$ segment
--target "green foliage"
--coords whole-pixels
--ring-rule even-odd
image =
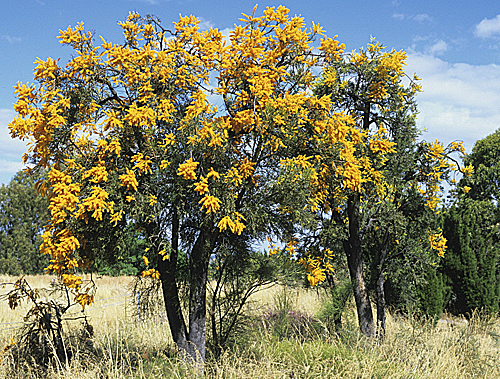
[[[436,269],[435,267],[427,267],[424,277],[424,280],[417,286],[418,302],[419,307],[418,311],[423,315],[433,318],[439,318],[443,310],[444,302],[444,286],[442,276]]]
[[[25,172],[19,171],[7,186],[3,185],[0,188],[0,273],[12,275],[43,273],[48,263],[48,257],[40,254],[41,235],[44,227],[49,220],[48,201],[37,192],[35,184],[41,177],[41,175],[28,176]]]
[[[476,142],[471,153],[464,160],[464,164],[473,166],[474,172],[470,177],[464,178],[459,182],[462,189],[466,186],[471,188],[467,195],[474,200],[493,200],[497,205],[500,198],[500,129],[492,134]]]
[[[497,312],[499,306],[498,302],[500,294],[500,273],[498,269],[498,257],[500,246],[499,232],[500,210],[498,202],[500,198],[500,129],[492,134],[476,142],[471,153],[464,160],[464,164],[472,167],[473,171],[471,175],[460,180],[457,191],[458,199],[445,218],[445,231],[447,235],[449,248],[442,268],[447,284],[450,288],[448,309],[456,313],[466,313],[470,314],[472,310],[484,307],[487,312]]]
[[[444,235],[448,240],[448,248],[443,261],[442,268],[446,284],[452,287],[452,299],[446,306],[447,310],[457,314],[470,314],[475,309],[484,308],[488,311],[494,313],[498,311],[500,277],[497,272],[497,266],[499,250],[495,242],[496,228],[493,223],[495,218],[496,207],[488,201],[480,201],[468,199],[463,199],[449,209],[444,218]]]
[[[112,247],[109,252],[105,250],[99,255],[94,255],[95,260],[92,269],[96,272],[101,275],[117,276],[124,275],[136,275],[141,272],[144,267],[142,256],[146,254],[144,251],[147,245],[146,240],[130,225],[120,229],[114,230],[115,233],[111,233],[93,239],[98,242],[103,239],[110,240],[114,238]]]
[[[341,280],[334,279],[330,274],[327,278],[328,284],[325,289],[326,294],[321,304],[321,307],[317,315],[317,316],[325,325],[330,332],[340,332],[342,329],[342,317],[348,308],[350,298],[351,299],[353,290],[351,282],[345,278]]]
[[[0,190],[0,273],[11,275],[32,274],[44,273],[44,269],[48,264],[49,260],[47,256],[40,254],[41,234],[49,219],[48,200],[38,193],[35,184],[43,175],[33,173],[28,174],[20,170],[8,185],[1,185]],[[89,227],[80,229],[80,233],[88,233],[87,244],[80,254],[90,254],[94,262],[93,271],[103,275],[117,276],[122,275],[136,275],[142,268],[142,257],[146,243],[140,234],[131,226],[124,223],[121,228],[113,228],[109,225],[95,223],[95,219],[89,219]]]

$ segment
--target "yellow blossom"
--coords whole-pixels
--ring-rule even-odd
[[[199,163],[200,162],[194,162],[192,158],[191,158],[185,162],[187,163],[180,164],[178,170],[178,174],[176,175],[182,176],[187,180],[196,180],[196,176],[195,172],[196,168]]]
[[[160,169],[164,169],[168,167],[170,164],[171,163],[167,160],[162,160],[160,163]]]
[[[145,156],[141,153],[138,153],[132,157],[132,162],[136,162],[134,167],[138,170],[140,177],[143,173],[147,173],[151,174],[152,172],[151,166],[152,162],[152,161],[149,156]]]
[[[470,176],[474,171],[474,167],[471,165],[467,165],[469,166],[465,166],[462,170],[462,173],[466,176]]]
[[[308,273],[308,279],[309,283],[313,286],[316,286],[320,284],[326,279],[326,275],[324,271],[320,267],[313,269],[309,275]]]
[[[226,216],[222,218],[217,225],[217,226],[221,232],[227,229],[228,226],[234,233],[234,229],[235,225],[234,223],[229,216]]]
[[[217,172],[211,167],[207,175],[207,178],[213,177],[211,178],[215,179],[220,179],[220,174]]]
[[[126,171],[128,173],[120,175],[119,177],[122,182],[122,186],[128,187],[127,188],[127,190],[133,189],[137,192],[138,182],[134,172],[131,170],[127,168]]]
[[[155,195],[151,195],[150,193],[149,198],[149,205],[152,206],[157,203],[157,197]]]
[[[122,220],[124,213],[123,209],[118,212],[116,212],[111,215],[111,219],[110,222],[113,223],[114,226],[116,226],[118,222]]]
[[[447,241],[445,237],[443,236],[441,231],[438,233],[429,233],[429,241],[431,249],[436,251],[439,257],[444,257],[445,251],[447,247],[446,243]]]
[[[194,183],[195,187],[195,191],[202,195],[208,192],[209,191],[208,186],[208,178],[209,177],[205,178],[203,176],[199,178],[202,180],[199,182]]]
[[[164,250],[166,249],[163,249],[159,251],[159,255],[161,255],[163,257],[162,260],[168,260],[169,258],[169,254]]]
[[[217,212],[220,208],[221,201],[217,198],[213,196],[209,195],[205,195],[198,203],[202,204],[201,210],[205,209],[206,207],[206,213],[213,213]]]

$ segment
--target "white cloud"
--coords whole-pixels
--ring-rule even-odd
[[[431,35],[416,35],[412,37],[413,43],[409,49],[410,52],[416,52],[414,51],[424,52],[428,55],[434,56],[443,54],[450,49],[450,44],[442,39],[437,39]]]
[[[413,15],[409,15],[401,13],[393,13],[392,18],[399,20],[404,20],[406,19],[416,21],[421,23],[426,22],[432,22],[435,20],[431,16],[425,13],[421,14]]]
[[[10,44],[18,43],[22,42],[22,38],[20,37],[16,37],[8,35],[1,35],[0,37],[1,39],[6,41]]]
[[[445,41],[441,40],[440,40],[436,42],[428,48],[428,53],[429,51],[430,55],[440,55],[444,53],[444,52],[448,50],[448,45]]]
[[[424,13],[425,14],[418,14],[412,17],[413,20],[420,22],[431,22],[435,20],[430,16],[428,14]]]
[[[500,73],[500,66],[492,64],[488,65],[451,64],[432,55],[410,52],[408,56],[408,63],[407,72],[412,75],[415,71],[422,80],[423,93],[418,94],[417,99],[420,112],[416,121],[420,128],[429,130],[422,137],[427,140],[433,140],[438,139],[446,144],[455,140],[463,140],[468,152],[476,141],[494,132],[500,125]]]
[[[478,37],[485,38],[500,37],[500,14],[495,17],[496,18],[490,19],[484,19],[478,24],[476,26],[474,34]]]
[[[14,175],[19,171],[24,168],[23,164],[20,162],[14,162],[0,159],[0,185],[3,184],[8,184]]]
[[[205,31],[203,30],[208,30],[211,28],[215,28],[215,24],[211,21],[210,20],[206,20],[202,17],[198,17],[200,21],[199,25],[200,30]]]

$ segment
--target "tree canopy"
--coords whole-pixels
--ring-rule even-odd
[[[471,153],[464,159],[465,163],[474,167],[474,173],[469,177],[463,178],[460,183],[461,193],[467,193],[472,199],[479,200],[489,200],[494,201],[497,205],[500,198],[500,130],[498,130],[475,143]]]
[[[499,196],[500,150],[500,131],[498,130],[475,143],[471,153],[464,158],[464,163],[470,165],[474,169],[471,175],[460,180],[455,191],[456,199],[444,215],[444,233],[449,242],[449,248],[441,268],[445,282],[448,287],[447,296],[449,300],[446,306],[449,311],[454,313],[471,315],[473,310],[482,309],[491,313],[498,313],[500,290],[500,284],[498,267],[500,215],[498,205]]]

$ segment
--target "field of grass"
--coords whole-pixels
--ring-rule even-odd
[[[254,317],[248,328],[218,360],[208,358],[203,376],[176,355],[164,313],[159,313],[147,319],[138,319],[131,299],[128,295],[131,277],[109,278],[105,277],[95,280],[98,287],[95,304],[85,310],[95,331],[90,348],[75,345],[75,353],[69,364],[54,363],[42,377],[63,379],[72,378],[186,378],[198,376],[209,378],[413,378],[500,378],[500,320],[476,316],[469,321],[447,318],[435,323],[389,316],[386,337],[382,341],[363,338],[357,331],[354,307],[350,307],[344,320],[344,329],[340,335],[330,332],[315,317],[322,306],[318,292],[273,287],[256,294],[248,310]],[[0,304],[0,350],[15,337],[23,317],[28,308],[25,304],[12,312],[5,302]],[[0,378],[20,379],[41,377],[29,369],[14,369],[15,363],[7,351],[0,366]],[[314,321],[313,334],[306,329],[303,335],[288,335],[284,323],[297,321],[297,314],[304,320]],[[292,309],[277,328],[265,319],[276,309],[284,305]],[[27,277],[33,287],[46,287],[52,279],[47,276]],[[65,330],[70,333],[79,326],[79,320],[66,322]],[[0,283],[9,282],[16,278],[0,277]],[[68,313],[80,314],[76,308]]]

